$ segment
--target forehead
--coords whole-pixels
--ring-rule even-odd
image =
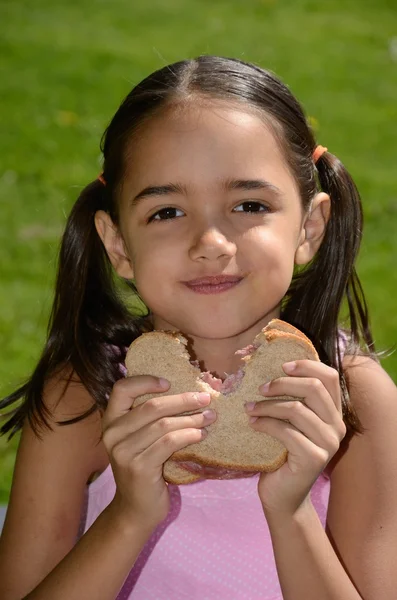
[[[231,177],[253,179],[261,177],[279,185],[283,180],[286,186],[296,190],[295,183],[270,124],[254,112],[224,101],[207,102],[198,104],[186,103],[170,107],[149,119],[132,138],[127,151],[125,181],[134,187],[175,180],[182,181],[192,185],[212,185],[215,180],[223,180]]]

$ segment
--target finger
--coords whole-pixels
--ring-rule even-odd
[[[148,375],[137,376],[122,378],[116,382],[110,395],[104,417],[104,421],[109,423],[118,417],[127,413],[130,411],[136,398],[145,394],[152,393],[158,393],[166,391],[171,386],[162,384],[159,378]]]
[[[249,414],[253,417],[257,416],[261,420],[266,417],[266,423],[268,418],[277,419],[281,422],[286,421],[288,422],[316,445],[325,448],[332,447],[335,441],[338,445],[346,432],[346,428],[340,415],[336,412],[337,418],[334,424],[329,424],[325,422],[307,406],[298,400],[290,400],[286,401],[276,400],[270,401],[257,403],[257,408]]]
[[[319,379],[334,400],[339,411],[341,411],[341,399],[339,373],[336,369],[330,367],[319,361],[307,360],[298,360],[283,364],[284,372],[295,377],[306,377]]]
[[[302,398],[302,400],[309,408],[325,422],[330,424],[334,423],[339,413],[336,400],[331,397],[328,391],[319,379],[287,377],[283,377],[272,381],[259,388],[262,395],[270,398],[276,396],[291,396],[297,398]]]
[[[117,427],[111,427],[105,432],[103,437],[106,447],[110,449],[123,440],[127,440],[136,455],[140,453],[163,436],[180,429],[195,428],[199,429],[208,425],[216,420],[216,413],[212,410],[206,410],[197,414],[184,416],[167,416],[148,423],[140,427],[138,422],[129,422],[125,419],[119,423]],[[134,408],[132,412],[136,412]]]
[[[206,429],[190,428],[176,430],[168,433],[141,451],[137,453],[134,446],[134,436],[125,439],[114,448],[113,457],[117,460],[118,464],[128,465],[136,476],[145,475],[150,472],[152,467],[160,467],[176,452],[192,444],[200,442],[207,434]]]
[[[112,430],[111,436],[107,433],[106,442],[112,444],[121,439],[127,435],[139,430],[151,423],[165,417],[170,417],[181,413],[195,411],[195,412],[202,411],[204,407],[210,403],[211,398],[208,393],[190,392],[169,396],[157,396],[152,398],[123,414],[122,416],[103,424],[103,437],[109,429]]]
[[[261,418],[250,426],[257,431],[261,431],[279,440],[285,446],[289,453],[288,460],[290,465],[294,458],[298,461],[300,465],[306,465],[308,469],[315,465],[318,470],[322,470],[338,450],[340,443],[337,439],[329,439],[326,444],[319,446],[301,432],[296,429],[292,424],[269,418]]]
[[[133,420],[136,423],[138,430],[148,424],[165,417],[170,417],[187,413],[193,413],[202,412],[204,408],[210,404],[211,398],[210,394],[201,392],[185,392],[185,393],[167,396],[156,396],[133,408],[129,415],[125,417],[125,421]]]
[[[140,455],[143,461],[145,461],[149,458],[159,465],[164,464],[174,453],[179,451],[194,443],[198,443],[208,435],[207,429],[187,428],[174,431],[164,436],[158,440],[148,448]]]

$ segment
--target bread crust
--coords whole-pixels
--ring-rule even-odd
[[[156,331],[143,334],[132,343],[127,353],[126,362],[128,376],[147,374],[168,379],[172,385],[166,395],[173,395],[188,391],[205,391],[211,394],[211,404],[204,409],[213,408],[217,413],[217,420],[206,428],[208,432],[206,438],[175,453],[164,465],[164,477],[169,483],[180,484],[200,480],[201,476],[190,472],[178,465],[178,462],[193,462],[206,467],[231,470],[239,477],[239,472],[251,473],[276,471],[287,459],[287,450],[280,441],[264,433],[253,430],[249,425],[244,406],[247,401],[261,402],[269,399],[260,394],[258,389],[261,384],[286,375],[281,367],[285,362],[305,358],[319,361],[316,350],[308,338],[296,328],[281,320],[274,319],[254,338],[255,351],[242,359],[243,376],[239,385],[230,393],[225,394],[217,391],[201,379],[199,369],[191,363],[187,347],[187,339],[179,332],[168,332]],[[147,394],[136,399],[135,406],[159,394]],[[289,400],[289,396],[281,396],[281,400]],[[182,414],[194,414],[202,410]]]

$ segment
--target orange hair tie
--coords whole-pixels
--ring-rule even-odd
[[[106,186],[106,182],[103,176],[103,172],[99,174],[97,179],[105,186]]]
[[[318,145],[315,149],[312,155],[314,163],[318,163],[317,162],[321,157],[324,153],[328,151],[328,148],[325,147],[321,145]]]

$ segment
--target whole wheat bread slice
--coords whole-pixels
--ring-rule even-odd
[[[186,347],[187,341],[181,333],[156,331],[143,334],[132,343],[126,357],[126,364],[128,376],[147,374],[168,379],[171,385],[165,395],[173,395],[188,391],[202,391],[210,393],[212,399],[209,407],[217,411],[217,420],[207,427],[208,437],[175,453],[164,465],[164,476],[167,482],[176,484],[189,483],[197,480],[201,477],[178,466],[178,462],[194,462],[204,466],[215,467],[247,472],[274,471],[285,462],[287,455],[285,447],[276,439],[264,433],[255,431],[249,426],[244,404],[249,401],[259,402],[268,400],[257,390],[261,384],[285,375],[281,365],[291,360],[304,359],[319,360],[317,353],[310,341],[302,332],[285,322],[274,319],[255,338],[254,345],[258,347],[252,355],[242,357],[243,379],[233,392],[226,395],[215,390],[200,378],[200,370],[191,363]],[[164,394],[145,394],[136,399],[134,407],[153,397]],[[282,396],[286,401],[289,396]]]

